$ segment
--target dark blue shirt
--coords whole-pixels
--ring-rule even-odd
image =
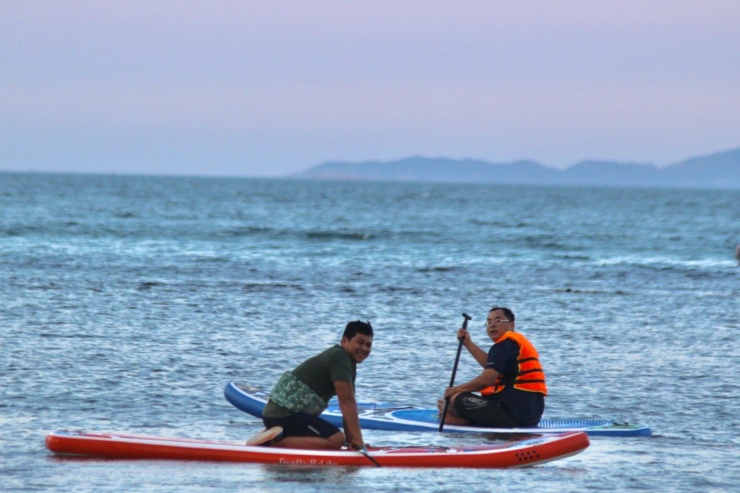
[[[489,397],[501,402],[506,411],[523,426],[535,426],[539,421],[544,410],[544,395],[538,392],[530,392],[516,389],[512,386],[518,374],[518,366],[517,361],[519,353],[519,345],[511,339],[507,339],[492,346],[488,353],[486,367],[493,369],[502,375],[505,386],[504,390]]]

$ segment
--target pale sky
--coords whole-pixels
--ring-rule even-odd
[[[314,1],[0,0],[0,171],[33,171],[255,176],[283,176],[329,160],[392,160],[412,156],[471,158],[498,163],[531,158],[547,166],[565,167],[590,158],[663,165],[740,146],[740,0],[621,0],[404,1],[360,0]]]

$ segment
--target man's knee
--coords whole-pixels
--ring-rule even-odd
[[[450,399],[448,410],[448,413],[454,416],[459,416],[457,412],[455,406],[457,397],[461,394],[457,393],[459,394],[454,394]]]
[[[327,439],[329,443],[330,447],[337,450],[342,448],[342,447],[346,441],[345,433],[339,431]]]

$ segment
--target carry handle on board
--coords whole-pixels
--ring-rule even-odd
[[[450,383],[450,387],[454,386],[455,377],[464,340],[464,337],[460,337],[455,360],[451,377]],[[445,398],[445,403],[443,411],[441,416],[440,421],[439,431],[442,432],[444,425],[450,402],[450,397]],[[467,330],[468,321],[473,319],[465,313],[462,313],[464,320],[462,328],[463,330]]]

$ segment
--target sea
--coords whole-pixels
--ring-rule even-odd
[[[644,189],[151,176],[0,173],[0,492],[454,492],[524,491],[735,492],[740,484],[740,380],[733,376],[739,359],[740,271],[734,250],[740,242],[740,190]],[[261,422],[229,405],[222,392],[230,380],[269,389],[283,372],[339,341],[347,321],[368,319],[376,330],[372,355],[358,367],[357,398],[433,408],[450,380],[457,349],[456,332],[467,312],[472,339],[487,350],[490,344],[483,327],[488,309],[497,305],[513,309],[517,328],[537,346],[548,380],[545,418],[608,419],[651,426],[653,437],[592,437],[590,447],[578,455],[525,469],[502,470],[280,467],[255,464],[69,458],[52,455],[45,447],[45,435],[54,430],[109,431],[242,442],[262,428]],[[365,440],[373,446],[490,444],[504,438],[489,435],[365,430]],[[476,376],[481,369],[464,349],[455,378],[458,383]]]

